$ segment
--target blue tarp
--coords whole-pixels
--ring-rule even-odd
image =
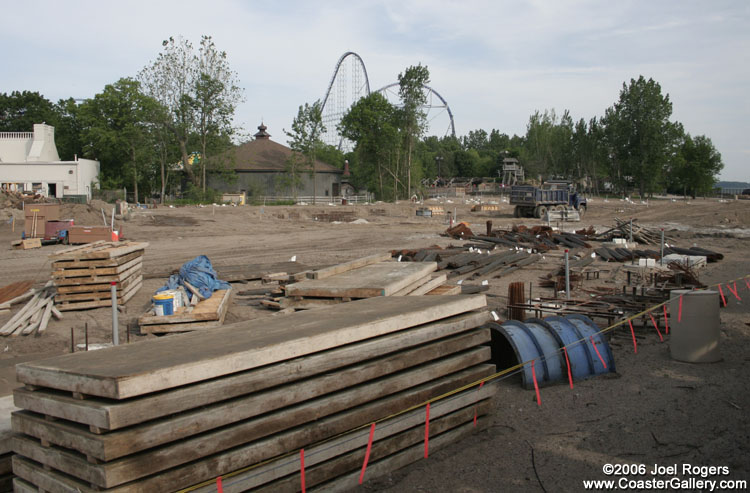
[[[205,255],[201,255],[182,265],[178,274],[171,275],[166,285],[158,289],[157,293],[165,290],[176,289],[180,286],[184,286],[183,281],[186,281],[198,290],[204,298],[209,298],[215,290],[230,289],[229,282],[218,280],[216,271],[214,270],[210,261]]]

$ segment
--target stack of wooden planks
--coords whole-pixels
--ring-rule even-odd
[[[14,304],[29,300],[26,304],[9,319],[0,329],[0,336],[36,335],[44,333],[51,317],[62,319],[62,314],[54,305],[55,289],[50,280],[45,286],[39,289],[31,289],[7,301],[0,306],[9,308]]]
[[[142,283],[142,259],[148,243],[142,242],[110,242],[99,241],[92,243],[63,250],[50,256],[53,270],[52,275],[57,291],[55,302],[61,311],[74,310],[111,306],[111,283],[116,283],[118,305],[123,305],[136,294]]]
[[[480,327],[489,319],[484,296],[422,297],[378,297],[290,315],[242,322],[207,332],[197,332],[17,365],[17,379],[27,387],[15,390],[15,405],[25,410],[13,413],[15,491],[83,492],[104,491],[131,492],[173,491],[224,476],[224,492],[259,488],[267,492],[300,490],[299,450],[304,448],[307,486],[333,490],[356,487],[367,446],[369,423],[377,422],[366,479],[381,475],[425,456],[425,402],[493,375],[488,329]],[[430,404],[429,447],[432,451],[474,430],[475,415],[481,426],[494,386],[486,385],[478,390],[477,386]]]
[[[308,279],[285,286],[285,297],[273,301],[282,309],[288,308],[301,309],[332,305],[357,299],[385,296],[412,296],[429,294],[448,280],[446,274],[436,274],[437,262],[393,262],[390,253],[384,253],[358,259],[307,273]]]
[[[232,289],[216,290],[210,298],[197,302],[196,306],[179,307],[174,315],[155,315],[150,312],[138,318],[138,322],[141,333],[151,333],[156,334],[193,331],[200,330],[214,329],[222,326],[230,303]]]
[[[12,442],[11,413],[18,410],[13,404],[13,396],[0,397],[0,493],[13,492],[12,455]]]

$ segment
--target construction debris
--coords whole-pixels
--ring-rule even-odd
[[[46,329],[50,319],[53,315],[60,320],[63,316],[54,306],[55,288],[50,280],[44,287],[38,290],[32,289],[25,294],[9,300],[7,307],[18,301],[30,298],[30,300],[9,320],[0,329],[0,335],[5,336],[9,336],[28,335],[32,334],[37,335],[43,333]]]
[[[380,432],[372,443],[371,461],[388,469],[424,457],[425,426],[424,409],[406,410],[493,374],[489,329],[480,328],[489,319],[484,296],[426,297],[379,297],[319,310],[243,322],[212,331],[56,357],[42,362],[17,365],[17,379],[27,387],[15,389],[15,403],[24,410],[14,413],[14,473],[26,484],[49,491],[93,491],[110,488],[137,491],[170,491],[186,488],[234,471],[245,470],[242,486],[276,491],[300,488],[299,459],[288,455],[306,449],[307,488],[325,483],[325,487],[360,474],[368,430],[365,425],[407,410],[400,416],[377,424]],[[482,427],[495,386],[485,384],[430,403],[430,452]],[[373,465],[367,477],[378,475]]]
[[[661,232],[653,230],[637,224],[637,217],[628,222],[615,217],[615,226],[603,232],[596,235],[596,239],[603,240],[611,240],[615,238],[631,239],[641,244],[654,245],[659,245],[661,241]],[[631,233],[631,223],[632,225],[632,236]],[[665,237],[665,242],[669,239]]]
[[[148,243],[140,242],[111,242],[97,241],[97,242],[63,250],[50,256],[53,270],[52,275],[57,291],[55,300],[61,311],[86,309],[111,306],[111,285],[115,282],[118,305],[123,305],[136,294],[142,283],[142,258]]]

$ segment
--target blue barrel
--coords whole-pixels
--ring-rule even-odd
[[[540,386],[567,381],[567,367],[562,347],[566,346],[573,380],[581,380],[596,375],[615,371],[614,358],[610,347],[605,338],[598,333],[599,329],[590,318],[580,315],[570,315],[566,317],[553,316],[542,319],[530,319],[524,322],[508,321],[499,324],[492,322],[488,324],[492,331],[492,359],[498,369],[508,368],[524,362],[535,360],[536,381]],[[534,386],[531,364],[527,363],[521,373],[522,385],[529,390]]]

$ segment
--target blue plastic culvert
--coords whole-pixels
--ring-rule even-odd
[[[492,322],[487,325],[492,329],[492,358],[498,369],[507,368],[534,359],[537,382],[540,386],[552,384],[567,380],[567,369],[562,347],[566,346],[572,374],[574,380],[581,380],[592,376],[615,371],[614,359],[609,345],[604,337],[598,333],[599,329],[589,318],[581,315],[570,315],[566,317],[553,316],[542,319],[530,319],[524,322],[508,321],[499,324]],[[521,374],[523,387],[531,389],[534,385],[530,363],[525,365]],[[591,340],[592,336],[600,355],[606,364],[606,368],[597,354]]]

